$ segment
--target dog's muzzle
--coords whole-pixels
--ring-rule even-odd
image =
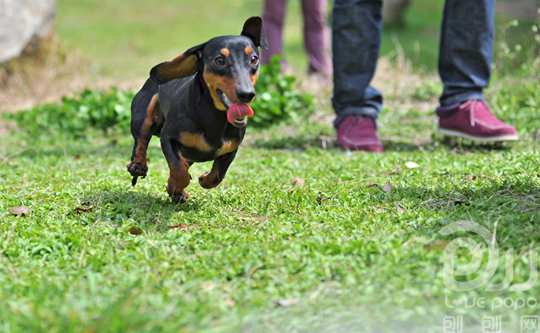
[[[223,91],[217,89],[217,93],[219,98],[227,110],[227,119],[233,126],[238,127],[242,127],[246,126],[248,121],[247,116],[251,117],[255,114],[252,109],[248,104],[244,103],[235,103],[230,99],[227,96]]]

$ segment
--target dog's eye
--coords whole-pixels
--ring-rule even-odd
[[[220,66],[223,66],[225,63],[225,61],[223,57],[218,57],[215,59],[215,63]]]
[[[251,57],[251,63],[252,65],[256,65],[258,62],[259,58],[257,56],[253,55]]]

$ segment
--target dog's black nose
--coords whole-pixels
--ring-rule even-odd
[[[253,90],[246,90],[241,89],[237,90],[237,97],[240,102],[244,103],[248,103],[252,101],[254,99],[255,95],[255,91]]]

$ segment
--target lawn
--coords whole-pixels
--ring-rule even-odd
[[[539,282],[524,291],[513,291],[508,283],[497,291],[486,291],[486,286],[503,282],[508,275],[513,287],[535,276],[536,251],[540,246],[539,218],[540,208],[540,175],[538,61],[531,57],[511,75],[496,74],[486,96],[498,117],[517,126],[521,141],[513,144],[483,145],[464,140],[448,141],[436,133],[436,120],[432,111],[441,88],[432,72],[419,76],[406,68],[389,68],[379,81],[380,86],[397,87],[389,96],[379,129],[387,150],[383,154],[347,153],[335,147],[329,88],[316,89],[313,114],[299,109],[297,118],[265,128],[248,127],[246,139],[221,186],[206,191],[193,182],[187,189],[191,196],[185,205],[173,206],[165,191],[168,172],[157,138],[150,143],[148,177],[133,187],[127,170],[132,144],[128,126],[123,122],[108,129],[84,128],[79,134],[57,129],[59,123],[48,120],[53,130],[47,131],[28,122],[0,138],[0,332],[14,332],[434,332],[449,331],[451,319],[462,318],[464,332],[480,332],[488,319],[495,325],[500,315],[503,331],[520,332],[523,317],[540,315]],[[492,278],[482,286],[461,292],[445,282],[445,266],[452,262],[462,268],[473,259],[471,252],[461,247],[450,262],[444,252],[461,237],[478,243],[479,267],[456,279],[469,282],[489,269],[488,256],[496,243],[500,259]],[[89,46],[89,58],[109,57],[112,65],[146,67],[158,59],[146,46],[147,58],[121,61],[122,48],[109,55],[92,54]],[[463,230],[445,235],[440,230],[461,221],[487,229],[489,237],[487,242],[474,232]],[[152,17],[151,10],[118,1],[103,6],[124,5],[116,20],[93,17],[99,24],[121,22],[123,14],[135,9]],[[253,0],[247,8],[232,0],[226,6],[216,1],[216,10],[233,10],[244,16],[260,6]],[[94,2],[85,0],[77,9],[60,0],[59,15],[78,10],[86,13]],[[197,32],[202,39],[211,36],[222,24],[208,13],[208,28]],[[183,14],[192,21],[177,22],[178,27],[198,23],[186,9],[201,10],[186,0]],[[194,179],[211,167],[210,163],[194,164],[190,170]],[[221,17],[232,34],[241,26],[233,17]],[[123,110],[130,103],[120,91],[117,108]],[[180,49],[191,46],[198,39],[188,34]],[[106,48],[115,43],[112,37],[98,40]],[[163,53],[167,59],[175,55],[176,45]],[[21,217],[14,208],[24,206],[29,210]],[[98,102],[83,107],[101,110]],[[397,77],[406,87],[394,85]],[[145,75],[138,69],[129,75]],[[506,266],[512,260],[512,275]]]

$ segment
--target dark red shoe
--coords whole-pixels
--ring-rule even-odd
[[[490,111],[488,103],[483,100],[470,100],[460,104],[456,104],[446,107],[441,107],[437,108],[436,113],[440,118],[438,132],[444,135],[462,137],[472,140],[483,141],[513,141],[518,140],[518,136],[515,127],[507,124],[496,118]]]
[[[337,139],[338,143],[343,149],[350,150],[358,150],[372,152],[383,152],[383,145],[378,135],[375,121],[373,117],[358,115],[348,115],[344,116],[338,117],[334,123],[337,130]]]

